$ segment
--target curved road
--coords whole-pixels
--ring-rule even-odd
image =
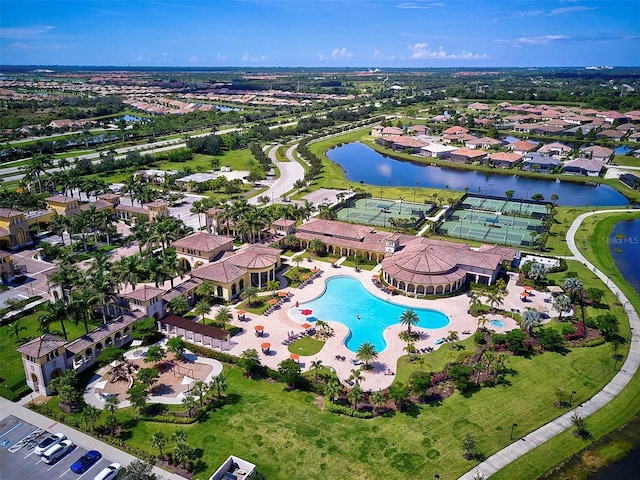
[[[474,480],[480,473],[486,478],[491,476],[510,463],[562,432],[572,427],[571,417],[575,412],[583,418],[592,414],[607,404],[626,387],[640,366],[640,318],[626,296],[613,282],[609,282],[609,277],[598,269],[583,256],[575,245],[575,235],[584,219],[593,215],[612,213],[629,212],[625,209],[589,212],[578,216],[567,232],[567,243],[576,260],[580,261],[597,275],[612,291],[618,298],[629,318],[632,334],[631,342],[628,357],[618,372],[606,386],[589,400],[499,451],[459,478],[465,480]]]
[[[268,155],[273,164],[280,170],[280,177],[264,192],[259,196],[251,197],[248,201],[252,204],[257,204],[260,196],[267,196],[274,202],[280,201],[281,196],[292,190],[295,182],[299,179],[304,177],[305,172],[301,164],[294,159],[293,155],[293,151],[297,146],[297,144],[292,146],[287,150],[286,154],[289,161],[285,162],[278,162],[276,154],[281,145],[277,144],[270,149]]]

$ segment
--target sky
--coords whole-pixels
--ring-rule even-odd
[[[351,67],[384,68],[610,66],[640,66],[640,0],[307,0],[189,0],[173,1],[151,0],[0,0],[0,65],[54,65],[202,67]]]

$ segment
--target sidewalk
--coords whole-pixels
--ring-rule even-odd
[[[608,276],[596,268],[580,253],[575,244],[575,235],[584,219],[592,215],[622,212],[629,211],[625,210],[612,210],[591,212],[580,215],[571,226],[567,234],[567,243],[575,258],[586,266],[598,276],[612,291],[623,305],[628,316],[632,330],[632,335],[628,357],[618,372],[608,384],[598,393],[589,400],[499,451],[459,478],[463,480],[472,480],[477,477],[478,473],[483,474],[486,479],[504,467],[560,433],[572,427],[571,416],[575,413],[584,418],[592,414],[607,404],[626,387],[640,366],[640,318],[628,299],[616,285],[609,281]]]
[[[3,419],[7,415],[12,415],[37,427],[47,430],[55,429],[56,432],[61,432],[71,439],[77,444],[88,450],[94,449],[100,451],[104,456],[125,466],[137,458],[91,436],[48,418],[25,407],[19,404],[11,402],[4,398],[0,397],[0,413]],[[154,466],[153,471],[157,476],[159,480],[184,480],[184,477],[171,473]]]

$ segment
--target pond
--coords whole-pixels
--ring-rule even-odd
[[[459,170],[396,160],[383,155],[361,143],[350,143],[327,150],[327,157],[342,167],[348,180],[356,182],[362,182],[370,185],[415,187],[418,182],[420,187],[426,187],[464,191],[465,187],[469,187],[471,193],[484,193],[502,195],[508,190],[515,190],[515,198],[529,198],[536,193],[541,193],[547,201],[553,193],[559,196],[558,204],[566,206],[624,206],[628,204],[628,200],[614,189],[606,185],[590,185],[549,179],[521,177],[516,175],[505,175],[466,170]]]
[[[638,253],[640,246],[640,219],[619,221],[612,230],[611,235],[608,241],[610,252],[618,270],[633,289],[640,294],[640,270],[638,267]]]

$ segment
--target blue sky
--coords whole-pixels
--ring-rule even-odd
[[[0,7],[0,64],[134,66],[357,67],[471,67],[582,66],[593,65],[640,66],[640,0],[502,0],[498,1],[480,0],[290,0],[192,0],[172,1],[150,0],[52,0],[46,1],[2,0]]]

